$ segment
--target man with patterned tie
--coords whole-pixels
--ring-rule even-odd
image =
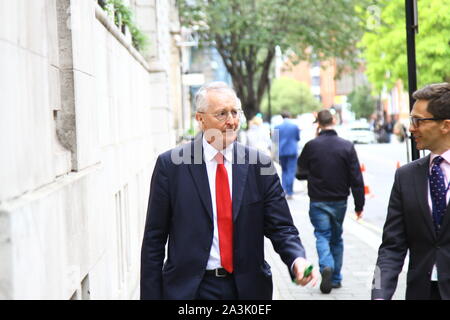
[[[396,172],[389,203],[388,212],[383,232],[383,239],[379,250],[373,282],[372,299],[392,299],[407,251],[409,250],[409,265],[407,279],[406,299],[437,300],[450,298],[450,216],[448,203],[450,196],[448,189],[450,178],[450,83],[440,83],[429,85],[415,92],[412,97],[416,100],[410,115],[410,131],[419,150],[431,150],[430,154],[399,168]]]
[[[194,141],[163,153],[157,159],[151,182],[148,209],[141,254],[141,299],[198,299],[202,300],[272,299],[272,280],[270,266],[264,261],[264,236],[268,237],[288,269],[293,280],[303,286],[310,282],[314,285],[319,277],[314,269],[311,275],[304,277],[304,271],[309,265],[296,228],[294,224],[278,177],[269,157],[236,141],[241,111],[240,102],[234,91],[223,82],[213,82],[199,89],[195,99],[197,120],[203,132]],[[167,260],[165,248],[167,242]]]

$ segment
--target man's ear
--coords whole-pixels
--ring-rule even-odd
[[[203,128],[203,116],[202,114],[197,112],[195,116],[196,119],[198,123],[200,130],[204,129]]]
[[[442,129],[445,134],[449,134],[450,132],[450,120],[443,120]]]
[[[203,122],[203,118],[202,114],[197,112],[195,115],[196,120],[199,122]]]

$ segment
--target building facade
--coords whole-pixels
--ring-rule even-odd
[[[146,53],[140,53],[132,46],[129,34],[123,34],[95,0],[0,0],[0,20],[4,22],[0,32],[0,159],[0,299],[136,299],[139,294],[140,250],[152,170],[157,154],[174,146],[178,133],[184,130],[178,116],[183,108],[179,51],[173,39],[180,29],[174,0],[129,0],[123,2],[133,8],[138,26],[149,36],[150,48]]]

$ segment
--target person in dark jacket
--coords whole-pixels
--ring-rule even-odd
[[[309,213],[311,222],[315,229],[316,247],[318,253],[320,270],[322,277],[320,289],[323,293],[329,293],[334,288],[340,288],[342,279],[341,271],[343,259],[343,241],[342,236],[344,219],[347,207],[347,200],[351,188],[355,203],[355,212],[358,218],[361,218],[365,201],[364,192],[364,184],[359,162],[353,143],[339,137],[334,129],[335,119],[329,110],[325,109],[320,111],[317,116],[318,128],[318,136],[305,145],[297,161],[297,179],[307,179],[308,185],[308,194],[310,198],[310,208]]]

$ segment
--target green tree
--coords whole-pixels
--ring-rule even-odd
[[[271,111],[272,115],[279,114],[283,111],[289,111],[294,116],[300,114],[319,110],[320,104],[318,100],[312,95],[311,91],[307,85],[291,78],[282,77],[274,80],[270,90],[271,98]],[[261,109],[266,115],[268,112],[268,102],[267,91],[261,103]]]
[[[349,94],[348,99],[349,104],[350,102],[351,108],[350,106],[351,111],[355,113],[356,119],[365,118],[369,120],[370,116],[372,115],[375,110],[376,103],[376,99],[371,95],[371,88],[368,86],[358,86],[354,91]]]
[[[401,79],[407,86],[407,69],[405,15],[404,1],[379,0],[380,23],[373,24],[373,29],[365,33],[359,46],[363,49],[363,56],[367,63],[367,75],[376,92],[381,92],[384,87],[391,89],[397,80]],[[427,0],[418,2],[419,32],[416,36],[416,55],[418,88],[430,83],[450,81],[450,0]]]
[[[251,119],[260,109],[260,104],[267,87],[270,68],[278,45],[284,54],[289,50],[293,51],[299,59],[308,60],[314,56],[324,60],[333,57],[337,57],[351,64],[356,57],[356,45],[363,33],[360,22],[361,16],[355,9],[355,4],[372,3],[368,0],[232,0],[178,0],[182,24],[190,28],[196,32],[201,45],[214,46],[218,51],[232,79],[234,87],[243,104],[244,111],[247,119]]]

